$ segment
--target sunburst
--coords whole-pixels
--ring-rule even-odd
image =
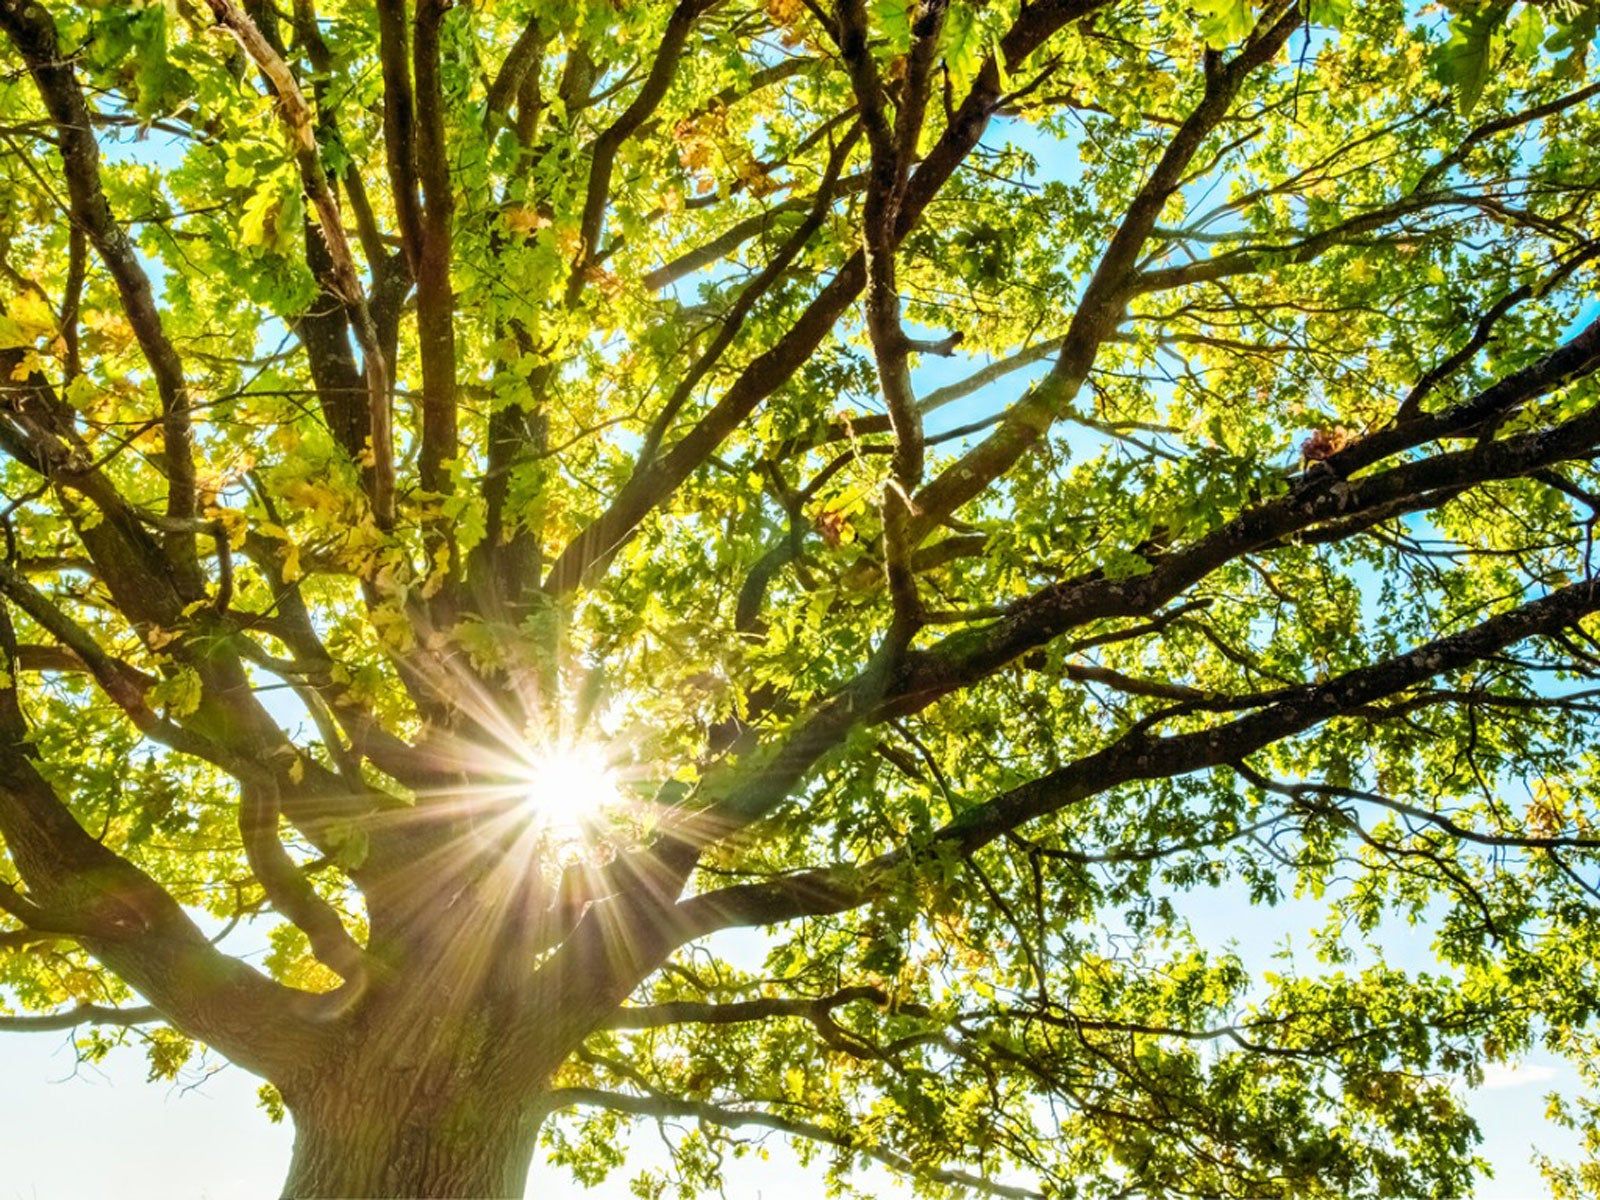
[[[588,824],[622,805],[619,772],[598,742],[563,740],[526,750],[521,757],[525,759],[518,772],[518,805],[539,825],[558,837],[580,835]]]

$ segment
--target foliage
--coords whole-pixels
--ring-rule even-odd
[[[1600,802],[1595,732],[1600,327],[1591,298],[1600,254],[1600,86],[1586,82],[1600,8],[1573,0],[1455,0],[1437,12],[1391,0],[924,0],[265,4],[0,0],[0,669],[0,1030],[96,1025],[80,1045],[101,1055],[143,1026],[153,1077],[173,1078],[201,1045],[263,1076],[262,1105],[303,1133],[290,1191],[445,1188],[432,1176],[318,1176],[343,1105],[404,1146],[417,1125],[545,1150],[586,1183],[625,1166],[620,1130],[651,1119],[675,1132],[672,1170],[636,1179],[640,1196],[697,1195],[770,1134],[793,1139],[846,1195],[872,1162],[937,1195],[1469,1196],[1479,1166],[1463,1096],[1486,1068],[1545,1045],[1594,1071]],[[1252,913],[1286,907],[1316,934],[1277,952],[1249,936]],[[1591,1195],[1594,1165],[1549,1163],[1558,1188]],[[1596,1140],[1592,1099],[1557,1109]]]

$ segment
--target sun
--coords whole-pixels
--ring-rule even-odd
[[[569,833],[580,832],[584,823],[620,802],[619,779],[602,748],[594,744],[564,742],[537,749],[529,755],[520,783],[521,804],[538,822],[554,831]]]

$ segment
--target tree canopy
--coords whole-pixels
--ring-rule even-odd
[[[1480,1164],[1462,1089],[1537,1045],[1592,1068],[1600,954],[1600,580],[1593,573],[1600,441],[1600,85],[1587,79],[1600,8],[1583,0],[1030,0],[375,0],[0,1],[0,1014],[0,1031],[77,1028],[84,1054],[142,1041],[156,1075],[175,1075],[201,1045],[263,1078],[263,1103],[297,1125],[287,1195],[518,1195],[536,1152],[592,1181],[619,1167],[622,1124],[655,1120],[673,1132],[673,1169],[639,1178],[641,1196],[698,1195],[765,1136],[792,1138],[842,1193],[873,1162],[932,1196],[1469,1196]],[[1250,912],[1282,903],[1315,906],[1319,923],[1292,955],[1250,942]],[[1549,1163],[1562,1194],[1594,1194],[1594,1165]],[[1427,942],[1426,962],[1394,954],[1392,929]],[[1590,1129],[1599,1105],[1555,1114]]]

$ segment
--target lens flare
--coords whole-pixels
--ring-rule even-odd
[[[559,743],[540,749],[529,756],[522,782],[521,805],[540,823],[555,833],[580,833],[584,823],[620,803],[619,781],[610,762],[598,746],[581,743]]]

